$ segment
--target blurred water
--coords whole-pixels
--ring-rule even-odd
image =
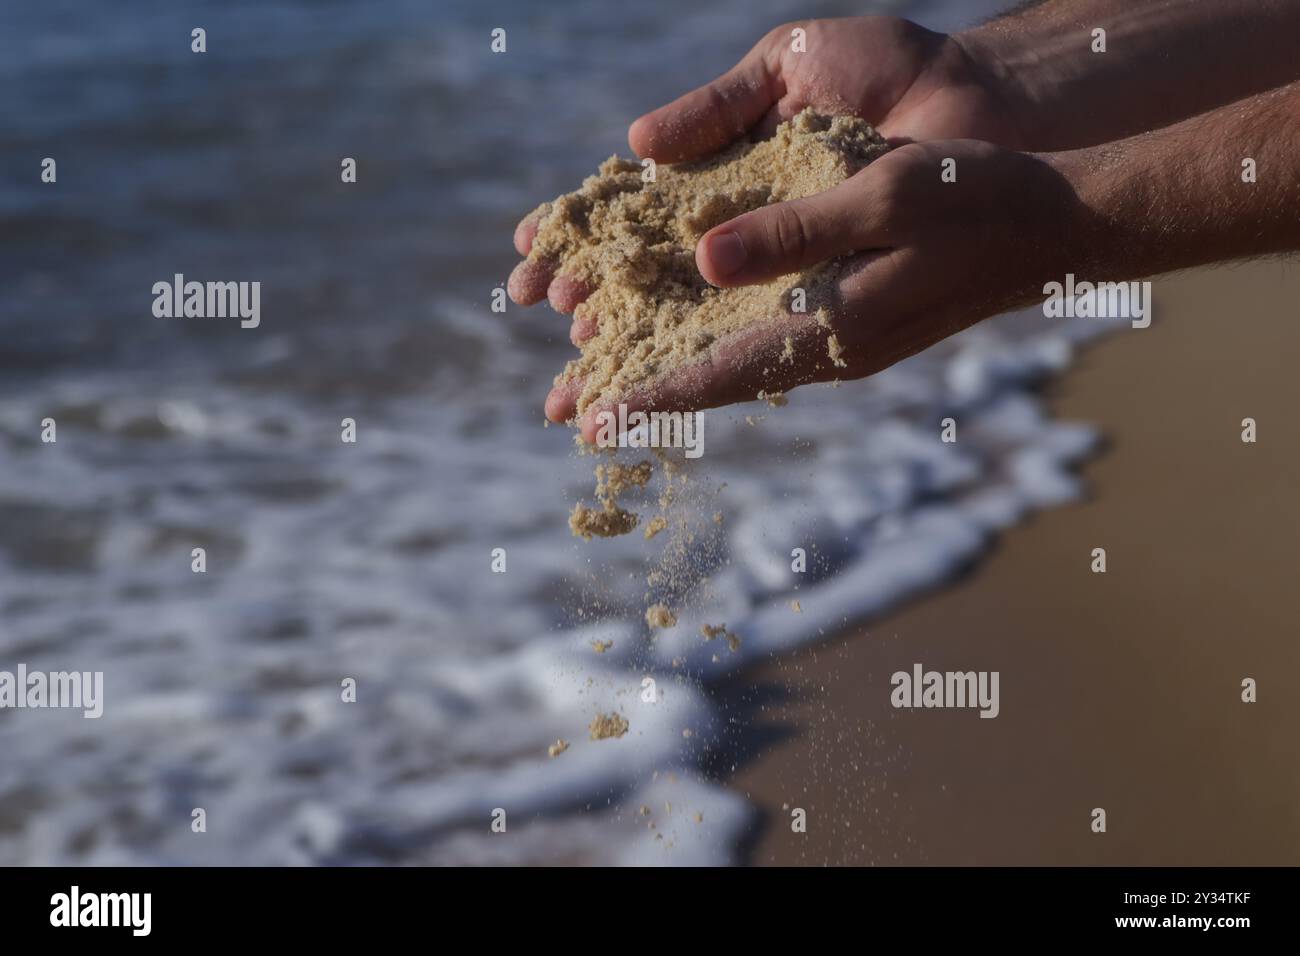
[[[535,203],[568,189],[623,143],[627,120],[725,68],[771,25],[793,17],[864,12],[859,3],[657,2],[653,4],[256,0],[208,4],[51,2],[8,5],[0,17],[0,283],[0,668],[104,670],[107,702],[98,722],[71,712],[0,711],[0,863],[327,863],[605,860],[691,863],[728,859],[748,811],[699,769],[719,730],[708,687],[758,655],[788,649],[948,576],[1021,512],[1074,494],[1062,467],[1088,450],[1091,433],[1045,420],[1027,385],[1065,365],[1080,329],[1014,319],[984,327],[868,383],[801,393],[756,429],[743,424],[752,407],[711,417],[700,505],[728,515],[707,541],[711,576],[677,633],[648,648],[638,621],[654,551],[639,538],[585,545],[569,536],[564,513],[590,486],[590,461],[574,457],[566,431],[541,428],[541,397],[569,352],[566,321],[544,310],[493,315],[487,303],[512,266],[511,227]],[[261,281],[263,324],[153,318],[151,286],[179,272],[193,279]],[[783,610],[795,584],[783,575],[790,540],[800,536],[823,557],[799,618]],[[723,617],[747,638],[743,651],[714,662],[697,624]],[[629,711],[633,730],[621,741],[586,742],[585,724],[598,709]],[[930,26],[951,27],[992,4],[910,4]],[[973,417],[960,451],[934,446],[935,422],[956,408]],[[631,807],[670,801],[681,811],[651,834]],[[635,707],[645,673],[668,688],[660,705]],[[487,815],[498,806],[512,814],[509,841],[490,835]],[[493,26],[508,29],[509,54],[492,56],[486,39]],[[37,182],[42,157],[58,159],[58,185]],[[508,549],[509,573],[488,573],[491,548]],[[339,183],[343,156],[358,159],[358,184]],[[207,29],[208,54],[189,52],[191,27]],[[58,444],[39,443],[39,421],[57,419]],[[190,548],[208,549],[208,573],[190,572]],[[357,445],[338,441],[342,417],[358,421]],[[209,834],[190,833],[192,808],[207,809]],[[339,702],[341,678],[358,680],[357,704]],[[575,745],[553,762],[544,748],[559,736]],[[591,637],[615,638],[615,651],[597,659]],[[576,613],[595,600],[608,610],[599,621]]]

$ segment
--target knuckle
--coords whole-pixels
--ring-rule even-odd
[[[904,181],[901,176],[886,174],[879,179],[875,185],[873,200],[876,214],[883,223],[895,223],[907,206]]]
[[[726,128],[731,135],[737,136],[745,131],[745,125],[740,111],[732,96],[728,96],[728,91],[715,80],[704,87],[708,105],[707,109],[716,119],[718,124]]]
[[[766,45],[775,45],[782,44],[788,40],[793,29],[802,25],[796,21],[787,21],[769,30],[760,42]]]
[[[784,258],[801,260],[807,256],[812,246],[812,233],[806,212],[796,203],[791,202],[782,205],[772,223],[774,244]]]
[[[927,148],[913,149],[913,146],[907,146],[886,157],[890,162],[878,161],[881,165],[867,168],[872,171],[870,193],[876,216],[886,224],[899,225],[915,214],[917,208],[925,205],[934,185],[938,182],[938,160],[933,158]]]

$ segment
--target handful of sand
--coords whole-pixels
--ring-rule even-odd
[[[807,110],[780,126],[770,141],[738,143],[709,159],[649,169],[635,161],[611,157],[580,188],[538,208],[539,226],[529,257],[557,261],[558,271],[597,289],[578,309],[577,316],[595,318],[599,329],[556,379],[557,384],[585,378],[577,407],[579,415],[596,402],[615,399],[673,369],[702,360],[715,342],[754,323],[776,318],[789,311],[791,290],[802,287],[814,301],[813,287],[829,280],[826,265],[763,285],[723,290],[710,286],[695,268],[694,249],[701,236],[716,225],[769,203],[801,198],[830,189],[889,149],[872,127],[858,118],[823,116]]]

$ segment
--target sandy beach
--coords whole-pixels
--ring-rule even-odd
[[[1294,734],[1300,723],[1300,652],[1294,627],[1300,608],[1294,548],[1299,536],[1300,430],[1293,419],[1294,356],[1300,353],[1300,267],[1270,260],[1158,279],[1152,328],[1119,332],[1089,350],[1047,393],[1054,416],[1097,424],[1108,438],[1105,451],[1085,467],[1087,501],[1040,514],[1001,537],[993,553],[957,584],[804,653],[755,668],[736,682],[737,692],[769,698],[759,730],[779,741],[739,764],[731,783],[764,812],[748,854],[754,864],[1080,864],[1227,865],[1300,863],[1300,771]],[[1001,676],[1001,714],[991,721],[970,710],[893,710],[889,675],[917,664],[940,670],[997,670]],[[1247,676],[1258,681],[1258,702],[1242,703],[1240,685]],[[1241,420],[1258,421],[1258,443],[1241,442]],[[1106,548],[1107,573],[1091,572],[1091,552]],[[793,809],[807,810],[807,833],[791,832]],[[1092,810],[1106,809],[1106,833],[1091,832]]]

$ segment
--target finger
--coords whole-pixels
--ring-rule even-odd
[[[525,219],[518,224],[514,232],[513,243],[519,255],[524,256],[528,255],[537,232],[538,222],[534,219]]]
[[[996,309],[978,304],[964,287],[955,296],[931,263],[916,254],[914,250],[906,247],[854,258],[847,263],[837,286],[837,295],[859,318],[842,326],[838,333],[841,357],[846,366],[837,377],[856,378],[877,373],[963,329]]]
[[[696,264],[704,278],[716,287],[731,287],[760,283],[810,267],[829,258],[875,247],[884,244],[882,204],[874,200],[879,187],[869,167],[829,191],[801,199],[769,205],[742,215],[709,230],[696,245]]]
[[[555,262],[547,259],[526,259],[516,265],[508,280],[507,289],[511,299],[518,304],[527,306],[541,301],[547,297],[548,288],[554,276]]]
[[[549,212],[550,204],[548,203],[524,217],[517,225],[514,233],[513,240],[516,250],[520,256],[527,256],[531,250],[532,243],[535,238],[541,219]]]
[[[629,144],[638,156],[652,158],[659,162],[673,163],[708,155],[737,139],[759,120],[780,95],[779,82],[766,62],[765,45],[760,42],[736,66],[719,78],[636,120],[629,129]]]
[[[559,383],[552,388],[546,399],[544,408],[547,419],[556,423],[564,423],[569,421],[573,418],[576,411],[578,400],[584,385],[584,379],[579,378]]]
[[[565,313],[571,313],[584,301],[591,295],[594,290],[588,283],[572,277],[558,274],[549,284],[547,294],[550,305],[558,312]]]
[[[570,330],[570,339],[573,344],[578,347],[595,336],[599,330],[597,318],[586,309],[579,308],[575,311]]]

